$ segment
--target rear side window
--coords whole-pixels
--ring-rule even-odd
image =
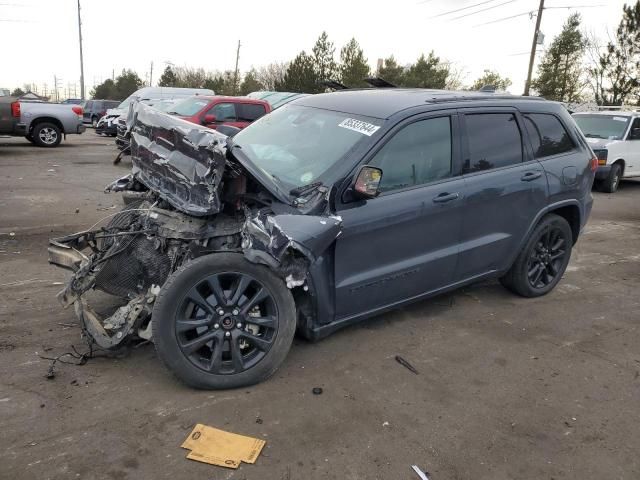
[[[515,116],[507,113],[490,113],[486,114],[469,114],[465,116],[469,149],[469,158],[465,165],[465,173],[493,169],[521,163],[523,159],[522,141],[520,131]]]
[[[236,104],[236,110],[238,121],[252,122],[263,116],[266,112],[264,105],[254,104]]]
[[[236,112],[235,107],[233,103],[218,103],[208,111],[208,115],[209,114],[215,115],[217,121],[236,121]]]
[[[555,116],[548,114],[532,114],[524,114],[527,131],[532,144],[535,158],[540,158],[564,153],[572,150],[575,146],[567,131],[559,120]]]
[[[381,168],[383,173],[379,189],[383,192],[397,190],[427,183],[449,177],[451,173],[452,153],[452,139],[450,117],[442,117],[417,121],[403,128],[381,148],[369,164]]]

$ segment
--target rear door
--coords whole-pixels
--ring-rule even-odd
[[[265,105],[261,104],[251,103],[238,103],[236,105],[237,123],[233,126],[236,126],[240,128],[244,128],[254,121],[263,116],[267,113]]]
[[[461,119],[463,130],[463,168],[466,192],[460,254],[456,276],[460,280],[467,280],[507,268],[537,213],[547,205],[547,182],[542,165],[532,157],[528,142],[524,142],[523,120],[515,109],[508,108],[484,109],[465,109]]]
[[[406,120],[386,135],[379,146],[364,160],[367,164],[381,168],[383,172],[379,196],[373,199],[345,204],[338,212],[343,221],[343,231],[336,241],[335,264],[336,313],[339,318],[354,317],[449,285],[453,279],[458,251],[464,199],[464,181],[460,175],[458,124],[455,112],[442,112],[435,115],[424,115]]]

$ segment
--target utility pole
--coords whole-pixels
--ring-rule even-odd
[[[527,77],[525,85],[524,96],[529,96],[530,92],[531,79],[535,58],[541,21],[542,16],[544,8],[544,0],[540,0],[540,2],[537,16],[530,57]]]
[[[240,41],[239,39],[237,48],[236,61],[234,75],[234,79],[233,94],[236,95],[237,91],[238,81],[238,77],[239,71],[238,73],[239,53],[241,45]]]
[[[77,0],[78,27],[79,39],[80,64],[80,82],[81,98],[84,102],[85,98],[85,90],[84,75],[83,58],[82,35],[81,25],[80,4],[80,0]]]
[[[149,81],[149,85],[151,88],[153,81],[152,83],[153,77],[153,61],[151,61],[150,70]]]

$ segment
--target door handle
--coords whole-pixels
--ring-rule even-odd
[[[442,193],[437,196],[433,198],[433,202],[436,203],[444,203],[449,202],[455,200],[459,198],[459,194],[457,193],[450,193],[444,192],[446,193]]]
[[[538,171],[529,171],[524,174],[521,178],[522,181],[532,181],[541,177],[542,173]]]

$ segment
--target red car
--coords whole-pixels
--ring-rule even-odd
[[[168,113],[188,121],[215,129],[223,124],[243,129],[251,123],[272,110],[268,102],[245,97],[215,96],[198,96],[190,97],[177,103],[169,109]]]

